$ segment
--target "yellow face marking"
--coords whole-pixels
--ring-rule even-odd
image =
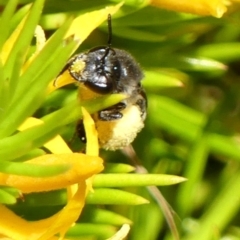
[[[84,83],[79,83],[78,96],[79,100],[89,100],[97,98],[98,97],[103,95],[101,94],[99,94],[93,91],[84,85]]]

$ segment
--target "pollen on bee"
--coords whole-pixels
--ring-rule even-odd
[[[76,59],[71,65],[71,69],[69,70],[73,73],[78,73],[80,72],[85,68],[86,64],[85,62],[78,59]]]

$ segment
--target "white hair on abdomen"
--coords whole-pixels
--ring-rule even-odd
[[[121,119],[109,121],[103,121],[98,119],[96,122],[96,128],[98,133],[99,141],[101,147],[107,150],[115,150],[123,148],[127,146],[132,143],[132,142],[136,137],[138,132],[140,132],[144,126],[144,125],[139,107],[136,105],[130,105],[130,106],[123,110],[122,112],[123,116]]]

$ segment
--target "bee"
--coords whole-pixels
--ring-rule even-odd
[[[123,93],[128,97],[111,107],[104,109],[92,115],[98,134],[99,144],[101,148],[108,150],[115,150],[123,148],[131,143],[144,126],[144,121],[146,117],[147,101],[146,95],[141,83],[144,76],[139,64],[136,61],[129,53],[123,50],[111,47],[112,37],[111,16],[109,13],[108,18],[108,44],[105,46],[94,47],[87,52],[78,54],[71,58],[65,67],[69,72],[72,78],[79,82],[79,92],[78,97],[82,100],[87,100],[106,94]],[[77,134],[82,141],[86,142],[85,132],[82,120],[77,123],[76,130]]]

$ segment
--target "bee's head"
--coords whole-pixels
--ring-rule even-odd
[[[79,81],[84,82],[84,84],[94,91],[104,94],[109,93],[121,93],[132,94],[132,88],[136,89],[140,85],[140,81],[143,77],[143,73],[133,57],[124,50],[115,49],[102,46],[92,49],[89,52],[77,55],[72,61],[72,65],[69,70],[72,77]],[[84,68],[77,72],[75,66],[81,62],[84,62]]]
[[[112,35],[111,19],[111,15],[109,13],[108,20],[108,33],[109,31],[108,45],[96,47],[85,53],[79,54],[72,58],[69,63],[69,71],[72,77],[78,81],[82,82],[88,87],[92,90],[96,92],[101,94],[112,93],[125,93],[130,95],[140,87],[140,81],[143,77],[143,74],[139,66],[135,60],[130,54],[123,50],[117,49],[111,47]]]

